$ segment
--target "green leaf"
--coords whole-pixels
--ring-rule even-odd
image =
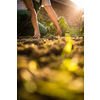
[[[68,26],[64,17],[61,16],[58,20],[59,25],[62,31],[62,35],[65,36],[65,34],[69,27]],[[49,33],[53,35],[54,34],[56,33],[57,29],[55,25],[54,25],[52,21],[47,21],[46,24],[47,29]]]
[[[59,24],[62,31],[62,34],[64,37],[66,32],[69,28],[64,17],[61,16],[58,21]]]

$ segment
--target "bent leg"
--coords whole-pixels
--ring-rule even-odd
[[[43,26],[39,21],[38,24],[41,36],[43,36],[47,34],[47,30],[45,26]]]
[[[33,36],[34,36],[34,28],[31,22],[27,24],[24,28],[22,32],[22,35],[25,36],[30,36],[28,35]],[[41,36],[43,36],[47,34],[47,28],[46,30],[45,26],[43,26],[39,21],[38,24]]]
[[[24,28],[31,20],[31,16],[29,12],[30,11],[24,10],[17,10],[17,34],[18,36],[21,35]]]

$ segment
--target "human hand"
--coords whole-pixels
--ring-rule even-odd
[[[58,35],[62,36],[62,30],[61,29],[57,29],[56,35]]]
[[[40,38],[41,36],[39,31],[34,31],[34,35],[33,38]]]

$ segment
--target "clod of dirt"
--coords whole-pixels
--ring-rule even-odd
[[[48,67],[52,69],[59,69],[60,65],[62,61],[60,60],[58,61],[49,63],[49,64],[44,67]]]
[[[17,59],[17,69],[22,68],[28,68],[28,58],[25,56],[19,56],[18,54]]]
[[[61,37],[61,40],[65,42],[66,42],[66,38],[65,37]]]
[[[57,36],[51,35],[51,37],[50,35],[48,39],[51,40],[55,40],[53,39],[57,40],[59,38]]]
[[[20,52],[24,51],[25,48],[21,46],[18,46],[17,49],[17,53]]]
[[[23,43],[25,44],[29,44],[33,43],[37,45],[39,43],[39,39],[30,39],[32,40],[27,40]]]
[[[17,42],[17,46],[22,46],[23,47],[24,46],[23,43],[19,42]]]
[[[53,53],[57,55],[60,55],[61,54],[60,49],[58,45],[52,45],[49,49],[49,53]]]

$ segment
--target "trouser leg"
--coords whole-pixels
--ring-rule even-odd
[[[38,23],[38,24],[41,36],[43,36],[47,34],[47,28],[39,22]]]
[[[24,28],[22,34],[24,36],[29,36],[27,35],[33,36],[34,34],[34,29],[32,23],[31,22],[27,24]],[[47,28],[46,30],[45,26],[43,26],[39,21],[38,24],[41,36],[43,36],[47,34]]]
[[[30,11],[24,10],[17,10],[17,34],[18,36],[21,35],[24,28],[31,20],[31,16],[29,12]]]

